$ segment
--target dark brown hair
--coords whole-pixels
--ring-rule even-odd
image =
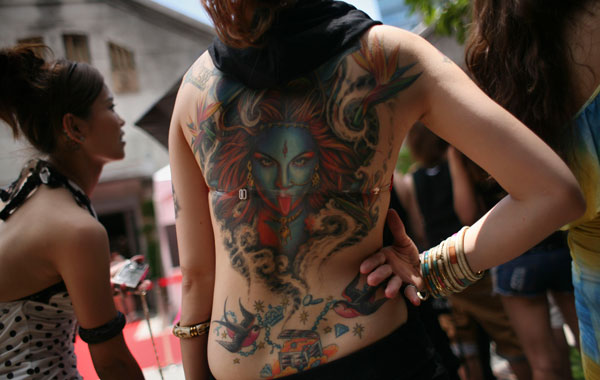
[[[439,164],[445,159],[445,154],[447,151],[448,143],[429,130],[425,125],[420,122],[416,122],[409,131],[407,137],[407,143],[412,156],[424,166],[429,168]]]
[[[0,118],[9,124],[16,139],[23,134],[31,144],[42,153],[51,154],[56,150],[59,137],[63,134],[62,119],[65,114],[70,113],[85,119],[89,116],[92,104],[104,87],[104,80],[100,73],[90,65],[62,60],[47,62],[35,54],[36,49],[48,49],[45,45],[33,44],[35,45],[22,45],[12,48],[0,50]]]
[[[576,12],[584,8],[590,0],[473,0],[473,22],[466,48],[466,64],[476,83],[493,99],[512,113],[544,140],[568,163],[574,165],[575,161],[572,157],[575,137],[572,121],[578,105],[574,103],[573,84],[569,69],[571,52],[566,39],[566,32]]]
[[[269,29],[277,13],[282,9],[287,8],[295,4],[299,0],[200,0],[203,6],[213,21],[218,36],[223,43],[235,48],[259,47],[263,42],[262,38]]]

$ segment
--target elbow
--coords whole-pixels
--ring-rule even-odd
[[[197,294],[206,293],[209,289],[211,294],[214,286],[214,272],[189,268],[183,266],[181,267],[182,279],[182,283],[181,283],[183,295],[190,294]]]
[[[564,186],[557,196],[558,204],[562,214],[565,219],[564,224],[567,224],[583,216],[586,210],[586,202],[580,187],[574,179]]]

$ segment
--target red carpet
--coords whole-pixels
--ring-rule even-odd
[[[153,347],[150,338],[138,340],[134,337],[138,328],[143,329],[146,334],[149,329],[145,320],[132,322],[127,324],[123,331],[127,345],[142,369],[151,367],[157,369],[157,363]],[[153,332],[161,367],[173,364],[181,363],[181,353],[178,339],[172,335],[169,329],[161,332],[153,330]],[[97,380],[98,378],[93,366],[87,345],[78,336],[75,345],[75,352],[77,356],[78,370],[85,380]]]

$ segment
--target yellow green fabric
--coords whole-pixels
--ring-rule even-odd
[[[573,261],[573,283],[575,290],[576,306],[579,322],[584,374],[587,380],[600,380],[600,104],[599,87],[577,115],[575,120],[579,137],[576,155],[578,162],[575,173],[583,190],[587,204],[586,212],[584,216],[569,226],[569,244]]]

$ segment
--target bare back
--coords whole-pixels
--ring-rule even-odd
[[[63,188],[51,189],[41,185],[31,197],[24,202],[5,222],[0,222],[0,260],[3,264],[0,269],[0,301],[11,301],[37,292],[63,280],[55,265],[65,254],[66,247],[64,233],[83,223],[96,223],[87,211],[78,206],[70,192]]]
[[[0,303],[7,303],[20,300],[24,302],[57,287],[66,290],[72,302],[72,307],[80,325],[86,328],[100,325],[111,319],[115,313],[109,279],[109,269],[108,240],[105,229],[86,207],[77,203],[74,188],[70,190],[63,186],[53,187],[39,184],[23,202],[17,202],[18,206],[6,220],[0,224]]]
[[[406,131],[420,115],[413,84],[419,81],[420,70],[396,50],[384,48],[375,35],[367,33],[356,47],[323,65],[317,71],[277,89],[257,91],[249,89],[215,69],[207,53],[200,57],[184,78],[177,107],[192,111],[176,117],[204,178],[214,238],[215,270],[212,321],[208,344],[208,358],[212,372],[218,378],[252,378],[288,375],[344,356],[386,336],[406,320],[406,311],[403,298],[385,299],[382,289],[369,287],[359,272],[360,261],[381,247],[393,171],[398,152]]]

